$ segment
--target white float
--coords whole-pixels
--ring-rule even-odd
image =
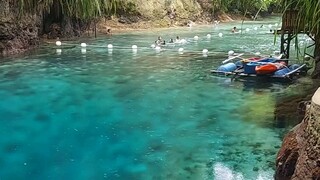
[[[246,28],[246,32],[249,32],[251,30],[248,28]]]
[[[311,58],[309,55],[305,55],[304,58],[305,61],[309,61]]]
[[[156,46],[157,45],[153,44],[152,43],[151,48],[155,48]]]
[[[184,48],[179,48],[178,51],[180,53],[184,51]]]
[[[138,48],[137,45],[132,45],[132,49],[137,49]]]
[[[231,51],[228,51],[228,56],[230,56],[234,55],[235,52],[233,50],[229,50]]]
[[[199,40],[199,37],[198,36],[194,36],[194,40],[197,40],[195,41]]]
[[[218,36],[221,37],[223,36],[223,33],[219,33]]]
[[[108,44],[107,47],[108,49],[112,49],[113,47],[113,45],[112,44]]]
[[[86,47],[88,45],[85,43],[81,43],[80,46],[82,47]]]
[[[268,26],[271,30],[272,26],[270,23]]]
[[[204,54],[202,55],[207,55],[208,53],[208,49],[203,49],[202,53]]]
[[[211,34],[207,34],[207,38],[210,39],[211,38]]]
[[[56,45],[59,46],[63,45],[62,44],[61,41],[56,41]]]
[[[258,28],[256,27],[254,27],[254,30],[258,30]]]

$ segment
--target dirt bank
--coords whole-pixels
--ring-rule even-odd
[[[123,18],[116,17],[108,18],[101,19],[97,24],[97,31],[100,33],[107,33],[107,30],[110,29],[112,30],[112,33],[119,33],[127,31],[143,30],[147,30],[160,28],[179,27],[188,26],[188,23],[190,23],[194,26],[199,25],[207,25],[215,23],[214,21],[224,22],[228,22],[238,20],[242,20],[244,16],[233,14],[228,14],[222,13],[224,14],[218,14],[216,19],[211,19],[207,17],[198,18],[198,19],[194,21],[185,19],[176,19],[172,20],[168,18],[152,20],[148,20],[141,18],[137,18],[139,19],[135,22],[131,22],[130,20]]]

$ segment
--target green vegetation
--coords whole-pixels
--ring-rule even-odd
[[[125,6],[125,0],[41,0],[43,1],[35,0],[19,0],[18,3],[21,13],[28,12],[39,12],[43,11],[48,12],[53,11],[57,11],[57,8],[61,9],[61,14],[69,17],[73,17],[81,19],[88,19],[93,18],[98,16],[109,15],[116,12],[118,10],[122,10]]]
[[[267,11],[269,12],[275,10],[273,9],[280,6],[278,5],[280,5],[278,0],[212,0],[213,8],[213,12],[227,12],[244,13],[248,13],[254,14],[258,13],[262,10]]]
[[[310,0],[281,0],[283,9],[285,11],[296,11],[297,13],[297,18],[295,24],[297,25],[294,30],[293,33],[297,34],[300,30],[304,30],[305,32],[309,32],[315,41],[314,57],[315,59],[315,69],[312,74],[313,78],[320,78],[320,1]]]

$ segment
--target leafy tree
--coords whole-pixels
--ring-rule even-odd
[[[213,8],[213,12],[218,12],[222,11],[223,12],[227,12],[235,10],[239,10],[238,11],[243,13],[248,12],[255,13],[253,12],[258,12],[261,10],[268,10],[268,7],[272,4],[277,4],[278,2],[278,0],[212,0]]]

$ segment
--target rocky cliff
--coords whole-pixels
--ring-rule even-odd
[[[311,104],[307,108],[306,114],[302,122],[298,125],[289,133],[285,137],[281,148],[277,156],[276,165],[276,170],[275,179],[282,180],[291,179],[296,180],[305,179],[316,180],[320,179],[320,87],[312,98]]]
[[[129,12],[124,13],[123,12],[119,18],[119,22],[126,24],[141,22],[140,19],[148,23],[148,24],[144,26],[140,24],[136,26],[149,27],[166,27],[170,26],[179,25],[177,26],[186,25],[190,21],[200,21],[205,22],[210,21],[213,19],[210,11],[213,3],[209,0],[147,0],[149,1],[141,0],[129,0],[127,5],[130,4]],[[110,21],[108,22],[115,26],[119,26]],[[134,11],[136,13],[130,13],[130,11]]]
[[[27,14],[22,17],[19,16],[18,9],[15,5],[14,1],[0,0],[0,55],[16,54],[27,50],[34,47],[39,44],[38,32],[40,25],[40,20],[39,16]]]

